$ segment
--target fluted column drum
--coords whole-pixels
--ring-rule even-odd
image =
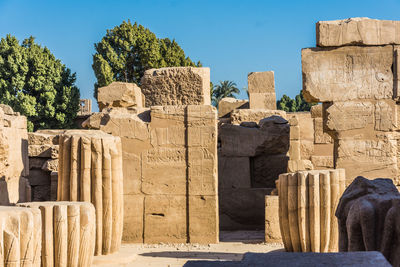
[[[0,206],[0,266],[11,267],[40,267],[41,245],[41,215],[39,210],[37,209],[24,208],[11,206]]]
[[[16,204],[21,207],[28,207],[40,210],[42,221],[42,229],[41,227],[42,236],[41,240],[42,244],[41,256],[42,262],[42,267],[90,267],[94,256],[95,234],[95,211],[94,207],[91,203],[81,202],[61,202],[30,202]]]
[[[122,151],[120,138],[110,135],[98,130],[70,130],[60,136],[59,147],[60,151],[59,162],[58,201],[80,201],[91,202],[94,206],[96,210],[96,232],[95,255],[105,255],[119,251],[121,245],[123,222],[123,186],[122,163]]]
[[[279,179],[277,184],[279,196],[279,219],[281,234],[286,251],[293,252],[338,252],[338,225],[335,213],[340,197],[344,191],[345,187],[345,169],[334,169],[329,170],[300,171],[293,173],[287,173],[279,175]]]

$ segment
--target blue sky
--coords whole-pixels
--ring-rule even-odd
[[[211,68],[211,80],[214,84],[221,80],[232,80],[241,88],[247,86],[247,73],[255,71],[275,70],[276,92],[279,98],[284,94],[294,97],[302,88],[301,65],[301,48],[315,46],[315,22],[322,20],[332,20],[353,17],[367,17],[379,19],[400,20],[400,0],[328,1],[324,0],[302,1],[242,1],[207,1],[116,1],[82,1],[0,0],[0,38],[9,33],[21,40],[31,35],[35,37],[37,42],[47,47],[68,67],[77,74],[77,84],[81,91],[81,98],[92,98],[95,79],[91,66],[95,43],[100,41],[108,29],[120,24],[124,20],[136,21],[153,31],[158,37],[168,37],[176,40],[192,60],[199,60],[206,66]],[[246,94],[242,92],[239,98],[247,98]]]

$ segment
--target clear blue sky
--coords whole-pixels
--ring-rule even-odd
[[[68,67],[77,74],[77,84],[81,91],[81,98],[92,98],[95,79],[91,66],[95,43],[100,41],[108,29],[120,24],[124,20],[136,21],[153,31],[158,37],[168,37],[176,40],[192,60],[199,60],[206,66],[211,68],[211,80],[214,84],[221,80],[232,80],[241,88],[247,86],[247,74],[251,71],[275,70],[276,92],[279,98],[284,94],[294,97],[301,89],[301,48],[315,46],[315,23],[319,20],[331,20],[362,16],[379,19],[400,20],[400,0],[382,0],[344,1],[340,0],[286,1],[281,0],[271,1],[207,1],[116,1],[83,1],[0,0],[0,38],[9,33],[21,40],[31,35],[35,37],[37,42],[47,47]],[[247,98],[246,94],[242,92],[239,98]]]

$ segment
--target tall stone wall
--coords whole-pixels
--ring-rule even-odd
[[[397,25],[399,22],[381,22],[364,18],[357,18],[342,21],[324,22],[319,22],[317,27],[318,45],[322,46],[329,45],[330,47],[307,48],[302,50],[303,94],[308,101],[323,102],[323,129],[334,139],[334,167],[346,169],[347,185],[359,174],[368,178],[386,177],[398,181],[399,174],[398,149],[398,107],[396,102],[398,86],[398,61],[396,56],[398,47],[396,40],[396,31],[385,30],[376,39],[377,29],[395,29],[386,25]],[[371,46],[377,44],[381,46]]]
[[[124,224],[123,241],[133,242],[157,243],[161,242],[178,243],[184,242],[199,243],[213,243],[218,242],[219,229],[218,212],[217,167],[217,113],[214,107],[207,105],[190,105],[186,106],[154,106],[149,109],[138,108],[134,109],[116,108],[104,110],[91,116],[85,123],[86,127],[93,129],[99,129],[116,136],[121,137],[123,154],[124,192]]]
[[[28,145],[27,122],[26,117],[22,116],[18,113],[13,111],[12,108],[6,105],[0,104],[0,205],[7,205],[25,201],[30,201],[31,195],[31,189],[26,178],[29,174],[28,161]]]

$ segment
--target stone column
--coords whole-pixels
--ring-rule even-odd
[[[41,211],[42,225],[41,231],[42,235],[42,249],[41,251],[42,267],[87,267],[91,266],[94,254],[95,238],[95,210],[93,205],[89,203],[79,202],[35,202],[19,203],[18,206],[35,208]]]
[[[115,137],[101,131],[93,130],[73,130],[65,132],[60,138],[59,176],[58,187],[58,201],[83,201],[93,203],[96,209],[96,236],[95,255],[105,255],[119,251],[121,242],[123,223],[123,190],[122,157],[121,141],[119,137]]]
[[[338,252],[338,229],[337,220],[335,214],[339,199],[345,188],[345,173],[344,169],[328,170],[301,171],[293,173],[286,173],[279,176],[278,188],[279,194],[279,218],[282,237],[283,242],[287,251],[302,252]]]
[[[34,209],[15,207],[10,207],[0,206],[0,266],[10,267],[25,266],[40,267],[41,261],[40,262],[41,240],[41,225],[42,225],[40,213],[39,209]]]

